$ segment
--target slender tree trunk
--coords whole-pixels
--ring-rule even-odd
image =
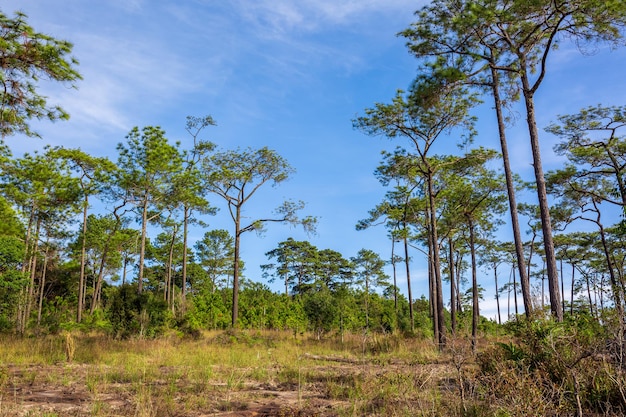
[[[148,201],[144,200],[142,211],[142,223],[141,240],[139,265],[138,282],[138,293],[141,294],[143,290],[143,280],[144,272],[145,252],[146,243],[147,227],[147,221]]]
[[[499,290],[498,283],[497,265],[498,264],[494,263],[493,268],[494,272],[495,288],[495,295],[497,307],[498,320],[498,324],[502,324],[501,319]]]
[[[624,317],[624,310],[622,302],[621,291],[615,276],[614,266],[610,254],[608,246],[604,229],[601,223],[598,221],[599,230],[603,249],[604,253],[607,263],[607,268],[609,272],[609,276],[612,290],[614,298],[615,306],[618,312],[619,317]]]
[[[430,238],[430,233],[429,231],[428,248],[428,259],[427,263],[428,267],[429,291],[429,311],[430,317],[432,321],[434,340],[437,341],[439,340],[439,318],[436,312],[436,288],[434,271],[433,260],[432,240]]]
[[[517,285],[516,272],[514,268],[513,271],[513,284],[514,302],[516,319],[516,321],[519,315],[518,304],[518,299],[517,295],[518,291],[517,290]]]
[[[38,305],[37,326],[39,327],[41,323],[43,303],[45,287],[48,261],[48,247],[47,245],[44,254],[43,267],[40,285]]]
[[[565,299],[564,280],[563,262],[562,258],[558,261],[560,261],[560,276],[561,284],[562,304],[562,310],[564,314],[566,310]]]
[[[571,295],[570,312],[570,316],[574,317],[573,316],[574,310],[573,312],[574,302],[574,296],[575,276],[575,267],[573,263],[572,265],[572,271],[571,290]]]
[[[182,304],[181,306],[183,313],[186,311],[186,298],[187,276],[187,266],[188,258],[187,254],[188,246],[188,226],[190,214],[190,209],[186,205],[184,208],[183,241],[182,268],[182,281],[181,292]]]
[[[520,75],[527,115],[527,121],[531,145],[533,161],[533,166],[535,175],[540,212],[546,263],[551,310],[552,314],[557,321],[563,321],[563,313],[560,303],[561,299],[558,284],[558,274],[552,232],[552,228],[545,180],[542,165],[539,141],[539,136],[536,121],[533,96],[533,92],[530,87],[528,75],[525,71],[521,71]],[[522,68],[527,68],[526,62],[522,58]]]
[[[603,274],[601,274],[600,285],[600,296],[599,294],[600,302],[600,310],[603,314],[604,310],[604,293],[605,275]]]
[[[446,344],[446,336],[442,286],[442,280],[440,266],[440,261],[438,241],[435,198],[433,182],[433,173],[429,171],[427,180],[429,200],[430,222],[432,247],[433,253],[433,266],[435,282],[436,304],[436,312],[438,323],[438,330],[439,336],[438,340],[439,348],[442,349]]]
[[[31,236],[35,215],[35,207],[33,206],[30,213],[28,224],[26,229],[25,246],[25,253],[21,268],[22,275],[25,276],[31,263],[31,259],[32,253],[30,249],[31,245]],[[25,319],[28,300],[29,287],[27,285],[20,290],[20,296],[17,311],[17,330],[20,335],[24,335],[26,324]]]
[[[33,246],[32,256],[30,270],[30,283],[28,289],[28,298],[26,302],[26,307],[23,320],[24,328],[25,329],[31,314],[34,294],[34,288],[36,272],[37,260],[37,256],[39,249],[39,239],[41,224],[41,219],[39,216],[37,219],[34,237]]]
[[[591,293],[591,287],[588,273],[584,273],[587,288],[587,292],[590,310],[590,314],[594,317],[598,318],[597,314],[595,313],[598,313],[594,311],[594,304]]]
[[[414,331],[414,317],[413,304],[411,283],[410,268],[410,263],[408,249],[408,240],[407,236],[404,236],[403,243],[404,243],[405,263],[407,282],[407,287],[409,302],[409,309],[410,319],[411,331]],[[406,225],[405,228],[406,231]]]
[[[542,311],[545,307],[545,281],[546,277],[545,266],[545,261],[543,261],[542,270],[541,284],[542,292]]]
[[[472,351],[476,353],[477,337],[477,330],[479,318],[479,299],[478,294],[477,271],[476,263],[475,240],[475,233],[473,220],[469,217],[468,220],[470,243],[470,249],[472,269],[472,305],[473,309],[472,320]]]
[[[511,279],[512,281],[512,275],[514,271],[515,266],[512,266],[507,287],[508,291],[507,292],[507,316],[510,320],[511,314],[511,292],[512,284]]]
[[[123,266],[122,281],[122,285],[124,285],[126,284],[127,270],[128,263],[128,259],[125,257],[123,261]]]
[[[240,237],[242,232],[240,231],[241,223],[241,210],[240,206],[236,206],[235,225],[235,231],[234,254],[233,277],[232,311],[232,320],[231,324],[233,328],[237,328],[238,310],[239,288],[239,270],[240,248]]]
[[[394,295],[394,310],[397,316],[398,308],[397,285],[397,271],[395,259],[395,239],[392,235],[391,252],[391,259],[393,275]]]
[[[88,197],[86,192],[85,196],[83,212],[82,238],[81,247],[80,273],[79,278],[79,292],[78,296],[77,319],[77,323],[80,323],[82,320],[82,313],[84,309],[84,303],[85,275],[86,251],[86,241],[87,225],[88,203]]]
[[[100,298],[100,294],[102,286],[102,283],[104,279],[104,271],[107,255],[107,251],[106,248],[101,258],[97,278],[96,285],[93,296],[91,304],[90,313],[93,314],[99,304]],[[126,282],[123,278],[122,286]]]
[[[456,293],[456,308],[458,313],[461,314],[463,310],[461,295],[460,288],[461,290],[461,281],[462,269],[461,271],[462,266],[463,256],[460,251],[456,251],[456,283],[455,287]]]
[[[527,266],[527,276],[529,276],[530,278],[532,261],[534,254],[534,243],[536,238],[536,234],[533,229],[533,235],[530,242],[529,249],[529,254]],[[544,262],[543,269],[545,272],[545,264]],[[543,300],[542,299],[542,309],[544,306]]]
[[[370,328],[369,321],[369,281],[368,277],[365,277],[365,303],[366,323],[366,330],[369,331],[369,326]]]
[[[449,251],[449,260],[450,283],[451,287],[450,290],[450,303],[451,325],[451,332],[453,336],[456,332],[456,300],[455,277],[454,270],[455,272],[454,254],[453,241],[451,237],[448,239]]]
[[[174,287],[172,270],[173,268],[174,248],[177,230],[177,226],[174,226],[173,229],[169,247],[167,267],[166,275],[167,277],[167,298],[166,300],[169,308],[173,309],[174,303],[173,291]]]
[[[497,118],[498,129],[503,161],[511,219],[517,262],[522,290],[525,313],[526,317],[532,316],[532,301],[530,291],[529,273],[526,271],[524,259],[524,249],[520,229],[518,217],[515,189],[508,151],[508,146],[506,138],[506,132],[499,89],[500,84],[498,70],[491,65],[492,83],[492,91],[494,99]]]

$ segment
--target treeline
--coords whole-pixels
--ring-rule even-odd
[[[434,0],[417,11],[414,23],[399,34],[406,39],[408,49],[418,60],[418,75],[406,91],[399,90],[390,104],[378,103],[354,120],[354,127],[369,135],[404,141],[396,151],[385,155],[386,162],[378,171],[381,181],[392,189],[385,200],[361,226],[366,227],[383,220],[394,238],[403,242],[405,249],[416,236],[428,258],[435,338],[441,347],[446,345],[448,331],[445,318],[443,286],[445,252],[449,253],[449,280],[455,283],[455,249],[462,248],[468,253],[473,303],[473,340],[475,345],[479,310],[479,289],[476,269],[480,258],[479,247],[487,247],[501,214],[508,209],[513,235],[513,255],[519,280],[525,315],[532,319],[544,304],[544,283],[551,315],[558,323],[565,317],[562,263],[572,251],[585,254],[582,258],[570,259],[573,269],[594,259],[595,283],[587,274],[582,286],[591,301],[600,280],[600,293],[608,288],[611,305],[622,318],[625,292],[621,255],[622,227],[614,222],[604,224],[605,205],[615,205],[621,213],[624,209],[623,164],[623,141],[616,133],[624,124],[624,108],[600,106],[584,109],[578,115],[566,116],[548,129],[562,140],[555,150],[567,158],[566,167],[548,175],[543,170],[535,97],[550,73],[549,66],[556,47],[572,40],[577,48],[596,48],[603,42],[612,46],[621,45],[626,24],[626,8],[622,2],[572,1],[522,2]],[[508,146],[508,114],[512,105],[519,102],[526,122],[535,181],[523,186],[532,188],[537,196],[537,207],[527,208],[533,231],[531,243],[522,240],[517,196],[520,186],[511,168]],[[494,171],[488,162],[496,157],[493,151],[471,148],[476,135],[474,110],[483,100],[491,105],[497,126],[502,174]],[[577,240],[573,234],[557,239],[556,235],[572,224],[580,225],[579,220],[594,223],[595,231]],[[538,270],[542,278],[541,305],[534,298],[530,279]],[[437,155],[435,150],[451,148],[451,141],[465,151],[460,155]],[[532,263],[538,252],[543,260],[537,267]],[[575,292],[582,288],[572,284],[572,305]],[[451,310],[456,305],[451,295]],[[595,310],[590,300],[588,309]]]
[[[252,287],[288,310],[290,319],[265,321],[264,326],[321,331],[352,329],[430,331],[441,348],[462,323],[458,317],[470,309],[474,344],[481,321],[479,305],[485,278],[479,278],[479,269],[493,272],[500,321],[500,292],[513,290],[516,312],[533,319],[547,309],[557,322],[583,311],[601,323],[614,313],[622,325],[626,298],[624,225],[619,217],[626,207],[624,124],[626,107],[597,105],[560,118],[546,129],[561,140],[554,150],[567,161],[559,170],[543,172],[534,98],[547,74],[554,44],[573,37],[580,46],[622,42],[626,8],[621,2],[576,1],[542,2],[473,2],[436,0],[417,11],[415,23],[401,33],[419,63],[419,74],[406,91],[398,91],[390,104],[378,103],[352,122],[365,134],[403,141],[393,152],[385,152],[375,175],[388,190],[384,200],[356,225],[358,229],[384,225],[390,234],[389,262],[365,249],[349,260],[331,249],[318,250],[309,243],[287,240],[269,253],[264,276],[243,281],[244,262],[239,257],[241,235],[273,223],[289,223],[313,232],[317,218],[299,215],[305,204],[287,199],[270,215],[241,216],[249,201],[262,186],[280,184],[294,172],[286,160],[270,148],[224,150],[201,138],[215,122],[211,117],[188,117],[186,127],[192,145],[186,149],[169,141],[160,126],[135,127],[117,147],[117,160],[89,155],[79,149],[52,148],[15,158],[5,146],[1,154],[0,312],[2,327],[23,334],[32,329],[41,329],[46,321],[80,324],[96,320],[145,332],[149,322],[190,329],[224,326],[223,308],[230,309],[230,326],[259,326],[249,316]],[[27,126],[30,117],[61,119],[67,116],[59,107],[48,107],[31,80],[43,75],[62,82],[76,82],[75,60],[67,58],[72,45],[34,32],[19,13],[14,20],[0,16],[11,70],[5,70],[5,89],[0,127],[5,136],[16,134],[37,135]],[[507,144],[507,110],[518,100],[524,106],[535,179],[525,184],[511,170]],[[492,103],[501,147],[498,151],[472,146],[477,135],[473,111],[483,99]],[[428,266],[428,309],[428,324],[416,316],[411,284],[411,263],[420,255]],[[234,224],[231,231],[209,230],[201,241],[191,244],[188,231],[214,213],[219,201]],[[514,242],[496,242],[495,237],[505,215],[511,222]],[[537,193],[537,204],[518,204],[516,194],[524,188]],[[269,295],[261,280],[280,280],[285,293]],[[407,281],[407,300],[398,294],[398,274]],[[504,286],[498,272],[510,264],[511,278]],[[527,220],[530,239],[523,241],[520,215]],[[449,149],[452,142],[463,150],[436,155],[436,150]],[[221,315],[192,315],[214,307]],[[381,272],[384,264],[391,264],[392,278]],[[450,294],[443,294],[446,279],[450,285]]]

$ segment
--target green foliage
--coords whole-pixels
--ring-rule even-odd
[[[19,11],[13,19],[0,12],[0,60],[2,69],[0,73],[0,104],[0,134],[2,138],[20,133],[30,136],[39,136],[36,132],[30,129],[29,121],[34,118],[39,119],[48,119],[52,121],[69,118],[69,116],[61,107],[48,105],[45,97],[37,93],[37,84],[40,78],[73,85],[81,77],[76,68],[78,61],[70,56],[73,46],[70,42],[56,39],[48,35],[36,32],[26,21],[27,16]]]
[[[230,306],[226,301],[231,293],[227,290],[215,291],[205,288],[188,298],[189,305],[186,315],[188,326],[192,329],[224,329],[228,327],[230,323]]]
[[[217,152],[207,158],[203,158],[200,162],[205,178],[207,189],[224,200],[234,224],[233,284],[232,325],[237,326],[239,310],[238,299],[239,295],[240,247],[240,238],[242,234],[251,231],[262,232],[267,223],[287,223],[293,225],[300,225],[308,232],[314,232],[317,219],[311,215],[302,219],[298,217],[298,213],[304,206],[304,202],[285,201],[276,208],[273,216],[250,220],[248,224],[242,224],[242,209],[259,188],[268,183],[276,185],[286,180],[294,171],[287,161],[274,151],[264,147],[256,150],[252,149]]]
[[[24,256],[24,245],[22,241],[14,237],[4,236],[0,236],[0,331],[6,331],[13,327],[15,308],[20,298],[22,292],[28,283],[28,278],[17,269]]]
[[[19,219],[16,212],[11,206],[4,196],[0,196],[0,236],[16,236],[16,237],[24,235],[24,226]]]
[[[234,258],[234,240],[228,231],[221,229],[208,231],[205,233],[202,240],[196,242],[195,246],[198,263],[205,269],[208,280],[202,282],[194,281],[193,286],[199,290],[204,285],[212,291],[216,289],[225,287],[225,283],[232,274]]]
[[[338,312],[337,306],[329,290],[327,289],[321,289],[320,291],[310,292],[303,296],[303,304],[304,310],[307,316],[310,328],[315,333],[317,338],[320,339],[323,335],[331,330],[337,316]]]
[[[584,415],[607,412],[617,413],[626,411],[626,402],[622,395],[626,382],[621,367],[621,363],[610,351],[612,337],[605,326],[589,315],[583,314],[574,317],[568,317],[561,323],[548,320],[521,320],[507,325],[517,340],[506,343],[498,343],[478,356],[477,361],[480,367],[480,383],[497,402],[516,403],[523,400],[542,408],[552,408],[559,414],[568,414],[582,411]],[[537,403],[536,395],[544,399],[543,404]]]
[[[119,338],[128,338],[132,336],[150,337],[154,337],[162,333],[173,324],[173,319],[172,314],[165,301],[151,293],[146,292],[139,294],[135,285],[126,284],[114,289],[113,294],[111,293],[108,308],[108,316],[114,337]]]

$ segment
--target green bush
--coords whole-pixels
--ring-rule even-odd
[[[608,350],[612,336],[605,326],[589,315],[579,314],[560,323],[550,320],[523,320],[507,325],[515,337],[513,342],[496,344],[478,356],[477,361],[480,369],[478,382],[491,402],[506,407],[515,415],[525,415],[528,405],[539,414],[547,415],[580,414],[623,415],[626,411],[626,399],[624,395],[626,384],[624,370],[618,362],[614,360]]]
[[[173,315],[169,309],[166,302],[159,297],[147,292],[139,294],[135,285],[126,284],[117,288],[117,290],[112,292],[108,307],[108,317],[114,337],[119,338],[128,338],[132,336],[150,337],[154,337],[159,335],[172,326],[173,322]]]

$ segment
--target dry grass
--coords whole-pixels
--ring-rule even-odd
[[[37,339],[6,338],[0,345],[0,416],[274,416],[444,416],[497,415],[482,412],[473,400],[474,359],[465,341],[455,342],[449,352],[440,354],[431,342],[392,336],[354,335],[317,341],[305,336],[294,339],[292,333],[270,332],[212,332],[195,341],[174,335],[154,340],[140,339],[121,341],[102,336],[73,334],[70,342],[67,335]],[[72,355],[68,356],[68,343],[72,344]]]

